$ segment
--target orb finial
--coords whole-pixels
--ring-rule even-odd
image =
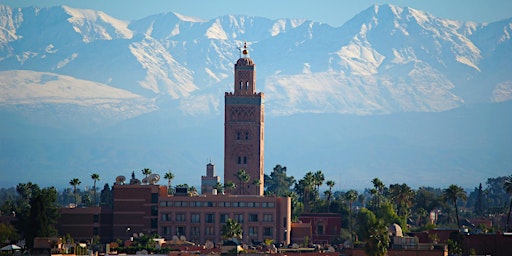
[[[243,52],[242,50],[243,55],[247,55],[248,54],[247,45],[245,41],[244,43],[244,47]]]

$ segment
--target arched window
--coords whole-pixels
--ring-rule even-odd
[[[240,83],[239,89],[242,90],[243,88],[243,83],[241,80]]]
[[[246,88],[248,91],[249,87],[249,82],[247,80],[246,84]]]

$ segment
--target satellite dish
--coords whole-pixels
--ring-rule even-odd
[[[159,181],[160,180],[160,176],[157,174],[152,174],[148,176],[147,181],[148,179],[149,184],[153,185]]]
[[[298,249],[299,247],[300,246],[296,243],[295,242],[292,246],[293,249]]]
[[[125,176],[117,176],[116,179],[116,184],[120,185],[124,184],[125,180],[126,180]]]
[[[144,233],[140,232],[139,235],[139,237],[143,237],[144,235]]]
[[[214,248],[214,245],[212,241],[208,240],[207,239],[205,246],[206,249],[210,249]]]
[[[186,237],[183,235],[181,236],[180,237],[181,242],[182,241],[186,241]]]
[[[142,181],[143,184],[147,184],[148,182],[148,178],[143,178]]]
[[[131,235],[135,238],[138,238],[138,234],[137,233],[133,233],[133,235]]]
[[[177,241],[179,240],[178,236],[174,235],[172,238],[172,240],[176,242]]]

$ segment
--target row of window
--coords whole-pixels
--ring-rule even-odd
[[[241,207],[256,208],[275,208],[275,202],[199,202],[177,201],[161,201],[160,204],[161,207],[230,207],[237,208]]]
[[[174,222],[187,222],[187,213],[174,213]],[[216,214],[212,213],[205,213],[203,219],[205,223],[216,223],[216,217],[215,219]],[[201,213],[190,213],[190,223],[201,223]],[[162,213],[161,220],[165,222],[173,220],[172,213]],[[274,220],[272,214],[262,214],[262,222],[273,222]],[[233,214],[233,219],[239,223],[244,223],[244,214]],[[257,222],[260,220],[258,214],[248,214],[248,222]],[[230,218],[230,214],[220,214],[219,221],[220,223],[224,223]]]
[[[162,231],[165,236],[175,235],[180,236],[184,235],[185,236],[187,235],[191,237],[197,236],[201,236],[200,226],[191,226],[188,235],[186,232],[186,226],[177,226],[174,230],[174,234],[171,226],[164,226]],[[248,229],[248,235],[252,237],[257,237],[259,232],[259,227],[254,226],[250,226]],[[203,233],[206,236],[212,236],[216,235],[215,232],[215,228],[212,226],[205,226]],[[263,227],[263,236],[273,236],[274,231],[274,227]]]
[[[242,132],[237,132],[236,135],[236,140],[243,140],[241,139],[249,140],[249,132],[245,132],[245,136],[244,137]]]

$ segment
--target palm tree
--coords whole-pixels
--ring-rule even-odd
[[[511,175],[507,177],[506,176],[503,187],[507,193],[508,194],[512,196],[512,175]],[[512,207],[512,199],[511,197],[507,218],[505,231],[509,232],[509,221],[511,213]]]
[[[218,193],[223,194],[224,189],[224,185],[221,183],[219,182],[218,181],[214,187],[217,191]]]
[[[406,184],[404,183],[400,185],[398,184],[394,184],[390,185],[389,191],[390,193],[390,199],[396,204],[397,208],[397,214],[400,216],[406,216],[407,214],[407,209],[411,209],[410,208],[412,204],[412,199],[413,199],[415,195],[414,191]]]
[[[227,181],[224,185],[224,188],[226,192],[228,192],[226,191],[232,192],[232,190],[236,189],[236,185],[235,183],[231,181]]]
[[[69,184],[73,186],[74,191],[75,203],[75,207],[77,204],[77,186],[81,184],[81,182],[78,178],[74,178],[70,180]]]
[[[250,177],[245,170],[242,169],[237,172],[236,177],[239,179],[240,183],[240,195],[244,194],[244,189],[245,183],[247,183],[250,179]]]
[[[330,204],[332,193],[332,188],[334,187],[335,183],[334,181],[330,180],[329,179],[326,183],[326,184],[329,188],[329,192],[328,195],[327,200]]]
[[[322,185],[325,180],[325,177],[322,171],[320,170],[319,170],[314,173],[313,178],[314,185],[316,186],[316,193],[319,197],[320,194],[319,189],[321,185]],[[317,206],[318,201],[316,197],[315,200],[315,211],[317,211],[318,205]]]
[[[456,185],[452,184],[448,188],[443,190],[443,200],[446,202],[450,202],[454,205],[455,209],[457,223],[459,230],[460,228],[460,223],[459,219],[458,212],[457,200],[460,199],[464,201],[467,199],[466,192],[460,187]]]
[[[94,172],[91,176],[92,180],[93,178],[94,183],[93,187],[94,197],[94,204],[97,205],[97,199],[96,186],[96,182],[100,180],[100,178],[99,174],[95,173]]]
[[[168,181],[168,195],[171,191],[171,182],[173,178],[174,180],[175,176],[170,170],[166,173],[165,172],[164,179],[165,179],[169,180]]]
[[[311,172],[307,172],[302,181],[303,181],[304,199],[303,198],[304,203],[304,207],[306,212],[309,212],[310,210],[310,202],[311,192],[315,184],[314,181],[314,174]]]
[[[350,241],[351,247],[353,242],[352,223],[352,205],[358,198],[358,192],[355,190],[351,189],[345,193],[345,199],[349,204],[349,225]]]
[[[366,242],[365,248],[365,252],[370,256],[383,256],[387,255],[387,249],[389,245],[390,241],[389,232],[387,226],[382,219],[377,219],[375,222],[371,223],[370,227],[368,227],[369,238]]]
[[[152,170],[148,168],[143,168],[145,169],[141,170],[142,174],[145,175],[146,179],[152,172]]]
[[[234,220],[229,218],[226,222],[221,228],[221,235],[224,240],[226,240],[234,238],[241,239],[242,237],[242,231],[243,233],[242,227],[239,223]]]

